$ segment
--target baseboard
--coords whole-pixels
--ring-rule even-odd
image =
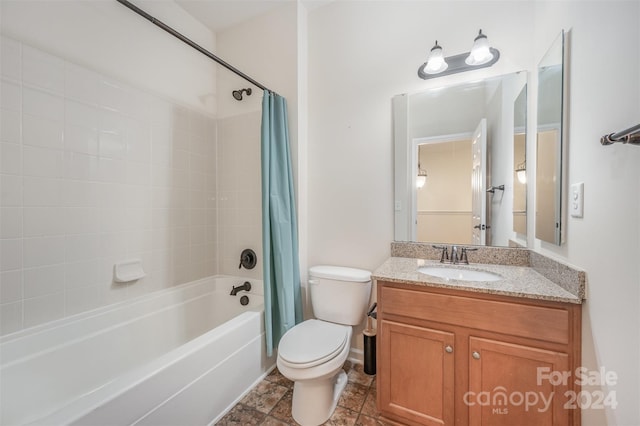
[[[348,359],[350,361],[353,363],[360,364],[364,364],[364,354],[363,350],[358,349],[354,348],[351,348],[350,351]]]

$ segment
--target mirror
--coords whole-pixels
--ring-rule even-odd
[[[560,245],[562,241],[562,177],[564,116],[563,109],[564,73],[564,47],[565,35],[564,30],[554,42],[540,62],[538,68],[538,96],[536,142],[536,187],[535,235],[538,239],[555,244]]]
[[[520,92],[514,103],[514,122],[513,151],[514,153],[513,162],[515,166],[513,179],[514,185],[513,210],[513,231],[524,240],[526,240],[527,228],[527,207],[526,209],[527,197],[526,146],[526,121],[527,85],[525,85]]]
[[[518,72],[474,82],[419,92],[397,95],[392,100],[393,105],[395,197],[395,240],[456,244],[469,244],[507,246],[516,236],[514,229],[515,168],[514,155],[515,109],[516,101],[528,81],[526,72]],[[522,106],[526,117],[526,95]],[[417,183],[424,180],[422,187],[417,189]]]

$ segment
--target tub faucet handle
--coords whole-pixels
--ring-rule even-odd
[[[255,252],[251,249],[246,249],[241,252],[239,268],[240,270],[243,266],[247,269],[253,269],[256,265],[257,261],[257,257]]]

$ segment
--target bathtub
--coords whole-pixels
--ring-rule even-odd
[[[28,424],[39,425],[204,425],[214,423],[272,368],[276,360],[267,358],[264,340],[263,296],[253,292],[229,296],[231,287],[242,283],[244,279],[222,276],[215,276],[200,280],[5,336],[0,341],[0,425]],[[251,300],[247,306],[240,305],[240,296],[247,294]],[[254,289],[261,289],[263,283],[250,279]]]

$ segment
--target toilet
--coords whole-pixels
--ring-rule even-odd
[[[331,417],[347,381],[347,374],[341,369],[349,354],[352,334],[352,326],[360,324],[364,321],[371,290],[371,272],[359,269],[335,266],[315,266],[309,269],[309,289],[313,311],[316,318],[304,321],[288,330],[281,339],[278,346],[277,366],[281,374],[294,382],[292,406],[292,417],[303,426],[320,425]]]

